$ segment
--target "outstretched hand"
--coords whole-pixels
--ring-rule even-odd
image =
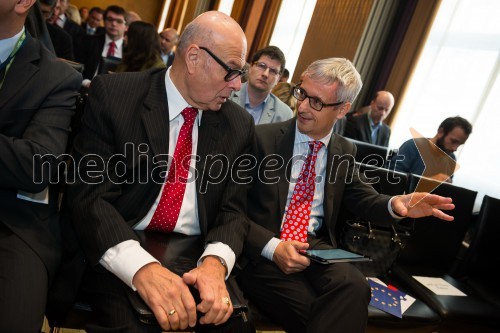
[[[453,221],[453,217],[443,212],[443,210],[451,210],[455,208],[451,198],[427,193],[425,192],[416,192],[408,194],[394,197],[392,201],[392,208],[395,213],[401,216],[414,218],[418,218],[432,215],[440,219],[448,221]]]

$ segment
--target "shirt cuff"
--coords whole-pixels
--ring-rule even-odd
[[[107,250],[99,261],[101,265],[116,276],[135,291],[136,289],[132,282],[133,277],[139,269],[148,264],[154,262],[158,262],[154,257],[141,247],[139,242],[134,240],[127,240],[116,245]]]
[[[235,264],[236,256],[232,249],[227,245],[221,242],[216,242],[212,243],[209,243],[206,247],[204,252],[198,261],[197,265],[200,266],[206,256],[212,255],[217,256],[223,259],[227,266],[227,270],[226,279],[228,278]]]
[[[276,247],[283,241],[275,237],[272,237],[263,249],[261,253],[261,255],[271,261],[273,260],[273,257]]]
[[[392,208],[392,202],[395,197],[391,197],[389,201],[388,202],[388,208],[390,215],[394,218],[398,220],[401,220],[405,218],[404,216],[401,216],[395,213]]]

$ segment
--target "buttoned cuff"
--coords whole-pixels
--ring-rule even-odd
[[[134,240],[128,240],[118,244],[112,248],[108,249],[99,261],[101,265],[116,276],[135,291],[136,289],[132,282],[134,276],[141,267],[153,262],[158,262],[154,257],[141,247],[139,242]]]
[[[282,240],[279,239],[275,237],[272,237],[263,249],[261,253],[261,255],[271,261],[273,260],[273,257],[275,250]]]

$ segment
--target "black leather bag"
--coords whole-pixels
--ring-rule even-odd
[[[364,221],[360,219],[348,220],[342,231],[340,241],[341,247],[352,252],[358,253],[369,257],[373,260],[369,262],[365,262],[353,263],[363,272],[364,276],[377,277],[385,276],[409,240],[410,234],[407,230],[398,231],[394,225],[384,228],[378,226],[374,226],[368,221]]]
[[[196,263],[203,250],[203,242],[199,236],[189,236],[173,233],[168,234],[152,232],[136,231],[139,237],[142,246],[165,267],[177,274],[181,276],[186,272],[196,267]],[[242,317],[245,323],[247,320],[248,304],[234,277],[230,276],[226,281],[226,285],[231,301],[233,308],[233,312],[231,317]],[[132,306],[137,313],[140,321],[147,324],[157,325],[156,319],[153,313],[137,292],[126,286],[127,295]],[[190,288],[196,302],[199,303],[199,295],[196,289]]]

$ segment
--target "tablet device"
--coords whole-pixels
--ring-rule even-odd
[[[306,250],[305,255],[310,258],[310,259],[320,263],[325,264],[343,262],[352,262],[367,261],[371,261],[371,259],[362,255],[341,249],[328,249],[324,250]]]

